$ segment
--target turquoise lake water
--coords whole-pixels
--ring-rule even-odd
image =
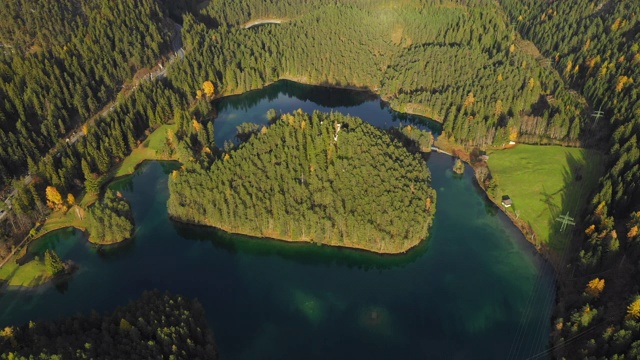
[[[138,297],[144,290],[161,289],[197,298],[203,305],[223,359],[524,359],[546,350],[555,293],[552,269],[499,210],[489,203],[475,183],[469,167],[461,177],[452,173],[453,160],[446,155],[432,154],[427,162],[438,197],[437,211],[430,237],[406,254],[392,256],[306,244],[294,244],[234,235],[211,229],[184,225],[169,221],[166,210],[168,174],[178,165],[168,162],[149,162],[142,165],[134,175],[111,184],[131,202],[137,229],[134,240],[118,247],[98,250],[87,242],[83,234],[71,229],[54,232],[33,243],[29,250],[36,254],[53,247],[64,260],[73,260],[80,268],[68,281],[31,291],[5,290],[0,296],[0,325],[24,323],[33,320],[52,319],[93,310],[109,311]],[[439,133],[439,125],[421,117],[405,116],[390,111],[375,97],[362,93],[280,82],[266,88],[216,102],[218,117],[214,126],[218,145],[234,136],[236,126],[245,121],[265,123],[268,108],[286,112],[301,108],[305,110],[339,111],[360,117],[384,128],[410,122]]]

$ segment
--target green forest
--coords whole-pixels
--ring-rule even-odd
[[[590,147],[608,153],[607,169],[589,206],[581,216],[584,227],[575,230],[574,243],[560,256],[569,267],[558,274],[560,286],[549,355],[556,357],[637,358],[640,351],[640,301],[638,229],[640,162],[637,134],[640,129],[640,102],[637,83],[640,79],[640,4],[634,1],[438,0],[410,0],[399,2],[383,0],[227,1],[109,0],[5,0],[0,9],[0,186],[4,198],[12,194],[10,207],[0,200],[0,209],[8,214],[0,227],[0,257],[4,258],[35,224],[48,215],[44,188],[51,185],[63,193],[100,193],[111,171],[160,124],[178,124],[164,151],[184,161],[184,167],[170,183],[195,202],[196,196],[223,196],[188,186],[186,177],[218,184],[213,168],[228,174],[227,186],[239,181],[230,162],[241,167],[242,153],[282,125],[280,120],[264,134],[247,134],[249,140],[233,151],[213,142],[212,107],[207,99],[257,89],[282,77],[306,83],[363,88],[378,94],[399,111],[421,114],[443,122],[444,138],[467,148],[501,147],[508,142]],[[314,179],[302,159],[296,159],[298,178],[289,178],[293,191],[304,192]],[[288,223],[266,224],[268,235],[311,237]],[[342,230],[323,226],[310,210],[303,220],[326,239]],[[244,212],[233,220],[253,234],[264,236],[264,224],[251,224]],[[174,50],[172,40],[181,34],[185,57],[168,64]],[[196,206],[186,219],[232,210],[221,206],[215,210]],[[284,23],[245,28],[241,25],[255,19],[282,19]],[[166,76],[146,79],[159,62],[167,66]],[[214,93],[203,98],[197,94],[207,80],[215,86]],[[246,185],[226,188],[249,200],[248,178]],[[405,140],[418,135],[401,129],[393,137]],[[372,225],[356,224],[357,232],[375,230]],[[431,139],[419,137],[416,146],[424,149]],[[345,129],[339,136],[356,136]],[[238,202],[237,209],[249,207]]]
[[[130,207],[126,200],[118,193],[112,190],[107,190],[102,199],[97,203],[89,208],[87,222],[87,228],[89,232],[89,240],[94,243],[103,244],[113,244],[131,238],[134,230],[133,218]]]
[[[108,314],[100,314],[94,311],[88,316],[75,316],[54,321],[40,322],[33,322],[20,326],[8,326],[0,331],[0,359],[15,360],[106,359],[217,359],[217,348],[211,331],[204,318],[204,310],[199,302],[177,295],[154,291],[143,293],[140,298]]]
[[[271,126],[265,127],[236,149],[225,154],[209,168],[193,165],[187,166],[171,175],[168,208],[173,218],[181,221],[218,227],[227,231],[255,236],[359,248],[382,253],[397,253],[406,251],[427,238],[435,210],[435,191],[430,188],[430,173],[421,157],[410,153],[390,136],[357,118],[335,113],[328,114],[316,112],[311,115],[299,111],[292,114],[285,114]]]
[[[587,113],[585,100],[567,87],[558,73],[540,63],[535,55],[516,46],[522,40],[507,24],[507,17],[497,3],[482,0],[449,2],[416,0],[400,5],[385,1],[364,1],[318,2],[307,12],[306,5],[292,6],[291,2],[266,3],[246,0],[230,3],[214,2],[198,16],[185,15],[183,32],[185,48],[189,53],[186,61],[176,64],[172,74],[176,86],[192,97],[203,79],[214,80],[220,94],[240,93],[284,77],[313,84],[329,84],[369,89],[379,94],[399,111],[413,112],[443,121],[447,137],[464,144],[482,146],[503,144],[511,139],[529,143],[577,145],[585,139],[580,118]],[[280,18],[289,20],[278,25],[265,25],[247,29],[237,26],[251,18]]]
[[[167,52],[171,28],[164,20],[164,14],[155,1],[79,1],[71,0],[42,2],[31,0],[14,0],[3,2],[0,15],[5,20],[0,27],[0,39],[4,50],[0,52],[0,122],[0,186],[5,185],[9,174],[18,174],[38,163],[41,157],[57,146],[64,144],[63,138],[69,135],[119,93],[124,82],[132,77],[137,70],[155,65],[162,54]]]
[[[638,240],[638,211],[640,207],[640,153],[637,136],[640,129],[640,96],[637,83],[640,77],[640,3],[632,1],[608,2],[599,3],[583,0],[550,3],[531,0],[501,0],[503,7],[518,30],[537,45],[566,83],[589,100],[592,112],[585,118],[598,140],[598,145],[608,153],[607,171],[600,181],[599,188],[583,216],[585,227],[576,231],[574,246],[563,255],[570,266],[558,274],[561,284],[549,355],[559,358],[635,359],[640,357],[640,281],[640,248]],[[595,111],[603,111],[602,118],[593,116]]]

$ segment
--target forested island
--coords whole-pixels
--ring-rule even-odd
[[[217,359],[217,349],[212,333],[204,319],[204,310],[199,302],[180,296],[152,291],[143,294],[139,299],[108,314],[99,314],[95,312],[86,316],[77,316],[54,321],[33,322],[20,326],[8,326],[0,331],[0,359],[7,360],[48,359],[211,359]]]
[[[317,112],[311,115],[299,111],[292,114],[285,114],[271,126],[263,128],[235,150],[225,154],[209,168],[197,166],[187,166],[171,175],[168,208],[172,218],[180,221],[217,227],[227,231],[255,236],[357,248],[383,253],[397,253],[406,251],[427,238],[435,210],[435,192],[430,186],[430,174],[423,160],[417,155],[413,155],[390,136],[357,118],[335,113],[328,114]]]
[[[230,2],[171,1],[6,0],[0,12],[0,90],[0,174],[1,200],[0,257],[9,257],[39,221],[49,216],[46,189],[51,185],[63,194],[99,193],[110,173],[160,125],[173,124],[177,130],[167,135],[163,151],[184,160],[185,170],[176,174],[172,187],[188,176],[207,178],[209,169],[219,167],[230,175],[239,155],[266,134],[258,133],[239,149],[225,153],[213,142],[211,99],[221,95],[241,93],[286,77],[307,83],[367,89],[383,97],[397,110],[422,114],[443,122],[443,139],[467,150],[503,147],[508,142],[588,147],[606,154],[606,170],[587,208],[574,216],[581,219],[566,249],[554,255],[562,262],[558,303],[550,352],[556,357],[637,358],[639,343],[638,227],[640,160],[638,148],[640,56],[639,3],[632,1],[584,1],[544,2],[533,0],[411,0],[395,4],[380,0],[259,1],[245,0]],[[284,23],[242,28],[251,19],[287,19]],[[310,184],[310,171],[289,180],[294,189]],[[171,46],[179,31],[185,56],[170,64],[178,49]],[[281,223],[275,232],[304,237]],[[261,224],[248,225],[256,235],[263,236]],[[194,213],[208,216],[207,209],[193,208]],[[238,222],[247,223],[246,214],[237,214]],[[495,188],[495,179],[486,178],[489,189]],[[244,191],[241,186],[222,190]]]

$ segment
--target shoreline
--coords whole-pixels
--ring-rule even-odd
[[[510,221],[518,230],[525,240],[535,248],[536,252],[542,255],[544,259],[550,263],[556,274],[563,266],[563,261],[546,246],[542,244],[538,244],[531,237],[530,232],[536,236],[532,229],[530,230],[515,219],[501,207],[497,200],[492,198],[478,181],[475,175],[477,169],[470,162],[469,154],[464,151],[459,155],[460,149],[456,148],[456,144],[451,144],[451,149],[433,144],[448,155],[448,151],[452,153],[450,156],[459,158],[472,169],[476,184],[482,191],[487,200],[496,206]],[[274,81],[265,83],[261,87],[243,92],[226,94],[222,95],[211,100],[212,101],[218,100],[230,96],[237,96],[252,91],[262,89],[279,81],[289,81],[306,85],[366,92],[376,96],[382,102],[391,109],[399,113],[421,116],[442,125],[443,122],[426,116],[422,114],[413,112],[402,112],[393,108],[388,99],[384,97],[374,90],[369,88],[361,88],[353,86],[338,85],[325,83],[321,84],[315,84],[310,82],[304,77],[296,77],[284,75]],[[194,225],[209,226],[200,224],[192,224],[188,222],[183,223]],[[221,230],[231,233],[233,233],[222,228]],[[242,234],[249,236],[255,236],[248,234]],[[288,241],[286,240],[274,239],[281,241]],[[289,241],[292,242],[303,242],[301,241]],[[171,220],[182,222],[178,220],[173,219]],[[264,238],[262,235],[257,237]],[[365,252],[370,250],[363,249]],[[536,145],[540,147],[545,145]]]
[[[422,113],[416,112],[411,110],[401,111],[393,107],[388,98],[377,92],[376,89],[372,89],[367,87],[360,87],[349,85],[339,85],[327,83],[314,83],[309,81],[304,77],[297,77],[285,75],[274,81],[267,82],[258,88],[247,90],[243,92],[233,92],[227,93],[225,92],[209,100],[210,102],[221,100],[227,97],[237,96],[245,94],[249,92],[263,89],[280,81],[288,81],[304,85],[321,87],[331,89],[339,89],[364,92],[376,97],[378,99],[386,106],[393,111],[398,113],[423,117],[427,120],[436,123],[442,127],[444,121],[430,117]],[[416,104],[408,103],[404,106],[411,106]]]
[[[405,255],[425,242],[429,240],[431,234],[429,233],[426,238],[421,240],[407,248],[401,251],[395,252],[381,252],[358,246],[350,246],[337,244],[321,243],[308,240],[294,240],[290,238],[278,238],[261,235],[246,233],[248,232],[241,232],[227,228],[213,225],[196,223],[179,219],[169,214],[169,220],[180,224],[222,231],[228,234],[244,236],[254,239],[263,239],[269,241],[276,241],[286,243],[297,243],[329,247],[348,250],[361,251],[372,254],[386,256],[394,256]]]
[[[476,173],[476,169],[483,166],[475,166],[471,163],[469,154],[464,149],[456,148],[456,144],[446,144],[451,146],[444,149],[434,143],[434,146],[440,149],[439,153],[448,155],[453,158],[458,158],[466,164],[473,171],[474,183],[483,193],[486,201],[490,202],[503,214],[509,219],[510,223],[514,225],[527,242],[535,248],[537,253],[541,254],[545,260],[551,265],[554,270],[554,274],[559,274],[563,268],[564,264],[563,260],[547,246],[536,242],[537,235],[533,229],[522,221],[515,219],[513,215],[507,211],[501,206],[501,202],[491,196],[484,187],[478,180]]]
[[[455,149],[450,156],[459,157],[473,170],[476,185],[482,190],[486,199],[495,205],[505,215],[524,237],[552,266],[555,272],[562,266],[562,261],[555,256],[552,251],[545,246],[536,243],[528,234],[530,230],[514,219],[490,196],[479,182],[475,176],[476,169],[470,162],[468,154],[457,154],[459,149]],[[388,100],[372,89],[345,85],[338,85],[325,83],[321,84],[315,84],[302,77],[294,77],[285,75],[274,81],[265,83],[260,87],[243,92],[235,93],[225,93],[208,101],[216,101],[226,97],[243,95],[248,92],[262,89],[279,81],[289,81],[311,86],[365,92],[377,97],[380,101],[394,111],[400,113],[421,116],[442,125],[442,122],[415,112],[401,112],[392,107]],[[289,242],[315,244],[355,250],[359,250],[382,255],[401,255],[420,245],[426,238],[401,251],[395,252],[383,252],[369,249],[359,246],[351,246],[335,244],[322,244],[307,240],[296,240],[285,238],[273,238],[258,234],[253,234],[233,231],[228,228],[220,227],[204,224],[197,224],[176,219],[170,215],[170,220],[190,225],[210,227],[224,231],[231,234],[235,234],[258,238]],[[38,235],[29,241],[25,247],[26,251],[32,242],[54,231],[60,230],[71,227],[82,231],[87,237],[87,241],[94,246],[103,246],[108,247],[115,246],[125,243],[133,238],[110,244],[103,244],[92,242],[89,238],[86,229],[72,225],[66,225],[47,230],[47,232]],[[110,178],[105,182],[106,186],[132,175],[144,162],[157,161],[180,162],[176,159],[159,159],[145,158],[135,164],[131,173],[116,175],[117,170],[113,171]],[[451,150],[437,146],[444,151]],[[122,165],[121,161],[114,169]]]

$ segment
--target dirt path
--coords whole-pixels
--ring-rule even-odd
[[[260,19],[252,20],[240,26],[243,28],[246,29],[259,25],[266,24],[280,24],[280,23],[288,21],[288,19],[281,18],[278,18],[274,19]]]

